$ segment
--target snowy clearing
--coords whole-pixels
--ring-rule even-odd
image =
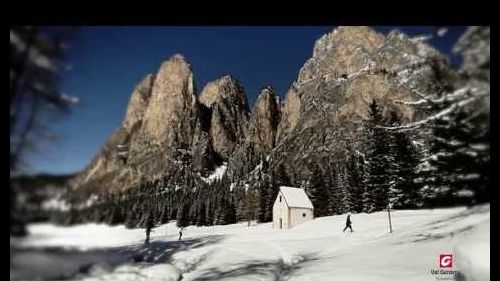
[[[216,180],[220,180],[225,175],[227,168],[227,163],[224,163],[224,164],[216,168],[212,174],[211,174],[207,177],[201,177],[202,180],[206,183],[212,183]]]
[[[178,241],[178,231],[174,222],[155,228],[152,233],[150,246],[143,245],[145,234],[143,229],[127,229],[122,226],[109,227],[105,225],[91,224],[68,227],[61,227],[48,224],[34,224],[29,226],[30,236],[19,239],[11,237],[11,280],[55,279],[88,280],[307,280],[437,280],[430,270],[438,270],[438,255],[444,253],[453,253],[453,270],[458,270],[469,280],[489,280],[489,244],[490,204],[469,209],[457,208],[426,210],[397,210],[391,213],[393,233],[388,233],[387,211],[368,214],[352,214],[353,232],[342,232],[345,222],[345,215],[318,218],[288,230],[272,229],[272,223],[255,224],[248,228],[246,222],[232,225],[205,227],[192,226],[185,229],[182,241]]]

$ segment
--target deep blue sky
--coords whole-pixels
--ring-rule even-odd
[[[72,70],[63,76],[62,85],[63,90],[70,94],[81,98],[81,102],[66,119],[54,124],[54,128],[63,138],[42,154],[31,157],[31,172],[68,173],[80,170],[86,166],[123,119],[128,101],[135,85],[148,73],[152,73],[157,70],[161,62],[175,53],[183,53],[192,65],[198,90],[200,91],[205,83],[225,74],[232,74],[241,81],[246,93],[249,103],[253,104],[261,87],[268,84],[273,85],[278,94],[283,96],[303,64],[312,54],[314,41],[333,28],[324,26],[302,27],[276,27],[95,27],[81,28],[67,55],[67,62],[72,65]],[[442,51],[449,54],[452,45],[465,28],[452,28],[442,37],[434,36],[430,43]],[[409,35],[427,34],[434,31],[430,28],[414,27],[398,27]],[[394,27],[377,27],[378,32],[386,33]],[[452,58],[453,62],[458,63],[457,58]]]

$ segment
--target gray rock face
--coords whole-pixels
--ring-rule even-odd
[[[154,77],[152,74],[148,74],[136,87],[130,99],[127,109],[125,118],[123,123],[123,127],[130,131],[134,125],[138,122],[142,122],[146,110],[149,104],[149,100],[151,96],[154,81]]]
[[[174,55],[162,64],[156,75],[148,75],[136,88],[133,93],[122,125],[109,139],[101,152],[95,158],[86,170],[78,176],[77,186],[87,186],[91,189],[101,186],[107,190],[126,188],[138,184],[143,181],[152,180],[163,176],[173,170],[178,157],[192,145],[198,111],[192,71],[190,65],[182,55]]]
[[[326,86],[326,84],[333,84],[333,81],[342,81],[350,75],[354,74],[370,64],[373,64],[372,58],[374,53],[384,44],[385,40],[384,36],[367,27],[340,27],[317,40],[314,46],[313,55],[304,65],[301,69],[298,77],[288,92],[284,104],[282,121],[280,125],[279,134],[281,136],[288,133],[296,127],[301,117],[306,101],[310,95],[320,96],[324,94],[316,94],[317,88]],[[328,93],[329,103],[336,104],[335,96],[335,92]],[[338,108],[332,108],[333,112]]]
[[[256,150],[265,150],[269,151],[275,146],[275,142],[277,129],[280,119],[280,103],[279,98],[275,93],[273,89],[268,87],[268,88],[263,89],[258,97],[251,114],[248,130],[248,134],[246,139]]]
[[[414,88],[428,91],[431,83],[438,85],[442,82],[435,79],[436,72],[443,75],[450,71],[450,66],[445,57],[428,45],[423,42],[409,38],[399,31],[393,31],[386,38],[369,27],[340,27],[316,41],[312,58],[307,61],[302,68],[297,79],[288,92],[284,102],[283,115],[278,132],[279,140],[292,131],[299,123],[303,124],[313,120],[304,120],[324,117],[338,119],[348,119],[352,122],[358,122],[367,118],[367,106],[373,98],[381,101],[390,107],[394,106],[396,100],[410,100],[415,97]],[[412,113],[408,109],[400,108],[399,110],[405,119],[412,119]],[[423,64],[428,65],[416,75],[411,69],[418,67]],[[314,110],[318,113],[308,114]]]
[[[249,172],[249,169],[253,168],[268,155],[275,146],[277,129],[280,119],[280,102],[279,98],[271,87],[266,87],[261,92],[252,110],[248,125],[247,134],[245,138],[237,147],[234,151],[230,159],[229,166],[229,173],[234,179],[242,176]]]
[[[196,99],[194,86],[193,75],[190,66],[183,56],[179,55],[175,55],[162,64],[156,76],[150,99],[149,105],[144,113],[144,119],[139,134],[142,137],[151,141],[153,145],[171,147],[175,147],[178,145],[187,145],[191,144],[192,132],[193,127],[191,122],[194,115]],[[140,151],[142,149],[133,145],[132,150]]]
[[[249,109],[246,97],[240,84],[234,77],[228,76],[224,76],[207,84],[200,95],[199,99],[202,104],[211,109],[210,135],[214,151],[221,155],[223,159],[228,159],[233,151],[237,143],[243,139],[246,133],[247,126],[249,115]]]
[[[368,118],[368,105],[375,99],[383,109],[383,115],[387,117],[394,110],[404,122],[413,120],[419,114],[410,107],[403,106],[400,102],[420,99],[419,94],[439,93],[451,84],[456,75],[447,59],[421,39],[409,37],[398,31],[393,31],[386,37],[367,27],[340,27],[316,41],[312,58],[307,61],[302,68],[297,79],[290,88],[283,103],[282,117],[279,125],[275,147],[270,155],[269,167],[278,167],[282,166],[297,178],[306,177],[309,167],[315,163],[322,166],[345,162],[347,151],[364,151],[360,140],[362,122]]]

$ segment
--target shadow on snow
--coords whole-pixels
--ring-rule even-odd
[[[36,248],[11,248],[11,273],[13,269],[17,272],[16,276],[11,276],[11,280],[40,278],[44,279],[59,280],[70,278],[78,274],[87,274],[95,264],[105,265],[110,270],[123,264],[138,263],[168,263],[172,261],[172,255],[177,252],[189,250],[217,243],[224,239],[224,235],[214,235],[210,236],[187,239],[180,241],[152,241],[147,245],[139,244],[127,246],[111,248],[86,250],[56,247]],[[187,270],[188,272],[199,264],[189,264]],[[200,263],[206,258],[206,254],[199,259],[198,263]],[[61,273],[60,267],[64,267],[64,273]]]
[[[249,276],[263,278],[268,278],[275,281],[286,280],[296,271],[304,267],[309,263],[320,259],[314,254],[307,255],[295,256],[295,262],[287,263],[282,259],[265,261],[259,260],[255,260],[232,264],[225,269],[217,268],[216,267],[203,270],[198,278],[195,279],[198,281],[213,281],[225,278],[231,279],[236,277]]]
[[[490,205],[483,205],[481,206],[477,206],[473,208],[467,209],[457,214],[452,215],[444,218],[424,225],[422,229],[427,229],[427,231],[423,233],[412,236],[414,239],[410,242],[420,242],[425,241],[436,240],[448,237],[452,238],[456,235],[466,232],[472,229],[477,222],[471,222],[469,225],[445,232],[437,233],[433,233],[433,231],[439,230],[453,225],[471,216],[490,212]],[[405,241],[400,243],[406,243]]]

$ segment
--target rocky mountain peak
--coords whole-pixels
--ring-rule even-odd
[[[441,54],[435,49],[426,43],[427,40],[431,38],[431,35],[424,35],[413,37],[411,37],[405,34],[398,29],[390,31],[387,37],[386,44],[384,47],[383,51],[387,51],[387,49],[391,47],[395,49],[395,51],[403,55],[405,54],[412,53],[414,55],[422,57],[429,56],[440,56]]]
[[[252,113],[250,118],[249,131],[247,139],[256,146],[270,150],[274,147],[277,128],[280,120],[280,109],[279,98],[274,91],[272,87],[264,87],[261,91],[253,108]]]
[[[362,47],[368,50],[372,50],[375,49],[384,43],[384,36],[378,33],[372,28],[365,26],[339,26],[339,27],[324,35],[316,41],[314,46],[313,57],[318,57],[326,52],[336,48],[343,47],[338,45],[351,45],[357,47]]]
[[[441,54],[428,45],[423,38],[411,38],[396,30],[385,36],[368,27],[345,27],[341,26],[324,35],[315,42],[312,57],[306,61],[290,88],[283,104],[271,87],[263,87],[251,111],[243,89],[238,80],[230,75],[225,75],[207,83],[197,97],[191,66],[184,56],[177,53],[162,63],[156,74],[146,76],[133,92],[123,125],[112,136],[100,155],[95,159],[86,173],[88,180],[106,178],[110,186],[137,186],[143,182],[174,175],[181,176],[187,165],[194,171],[207,175],[223,163],[227,164],[227,173],[236,181],[241,180],[264,161],[274,168],[282,164],[296,171],[306,171],[309,162],[338,150],[339,141],[346,141],[339,131],[355,135],[355,130],[367,119],[369,104],[375,100],[382,107],[384,115],[395,112],[404,119],[411,119],[413,112],[395,101],[409,101],[415,98],[415,91],[440,92],[450,68],[444,61]],[[95,186],[101,186],[103,182],[95,181]]]
[[[195,94],[195,88],[190,64],[187,61],[182,55],[177,54],[161,64],[160,68],[156,75],[149,104],[144,115],[144,122],[142,128],[142,132],[149,135],[160,143],[173,141],[173,139],[171,127],[180,122],[184,122],[185,112],[195,106],[196,99]]]
[[[258,96],[254,106],[252,110],[252,116],[265,114],[266,115],[272,111],[279,111],[280,106],[280,102],[279,97],[275,92],[273,88],[269,86],[262,88],[260,93]]]
[[[166,61],[173,61],[171,62],[176,61],[181,63],[183,62],[189,65],[189,63],[184,55],[179,53],[177,53],[173,55]]]
[[[233,98],[237,99],[240,102],[244,103],[245,97],[243,91],[242,91],[238,81],[233,76],[229,75],[225,75],[215,80],[208,82],[203,89],[199,97],[199,101],[207,107],[210,108],[216,101],[224,99]]]
[[[399,29],[392,29],[387,35],[387,41],[389,42],[395,40],[407,40],[408,38],[409,37],[405,34]]]
[[[352,73],[358,70],[368,63],[368,57],[386,42],[383,35],[378,33],[371,28],[362,26],[357,27],[339,27],[317,40],[314,46],[313,57],[306,62],[300,71],[299,76],[297,81],[299,85],[326,75],[340,75]]]
[[[269,85],[262,88],[257,100],[263,96],[277,96],[273,87]]]
[[[272,87],[268,86],[262,89],[254,105],[248,122],[246,134],[242,142],[239,143],[230,157],[228,173],[230,176],[237,177],[244,175],[254,168],[254,166],[264,159],[276,145],[276,137],[278,125],[280,121],[280,103],[279,96],[277,96]]]
[[[227,159],[237,143],[245,136],[246,128],[246,124],[248,121],[250,110],[242,87],[237,79],[230,75],[226,75],[207,83],[199,97],[200,103],[211,109],[210,135],[213,143],[214,150],[225,159]]]
[[[410,100],[418,97],[414,92],[432,89],[436,92],[440,92],[439,88],[446,84],[452,71],[446,57],[426,43],[426,36],[411,38],[396,29],[388,34],[387,38],[368,27],[339,27],[316,41],[312,59],[307,60],[300,72],[298,78],[289,89],[284,104],[278,136],[280,140],[300,124],[302,129],[329,120],[335,123],[350,122],[360,122],[368,117],[366,108],[373,99],[378,100],[387,111],[396,110],[407,120],[413,118],[413,112],[407,108],[393,109],[397,106],[396,100]]]
[[[149,103],[152,91],[154,79],[154,75],[148,73],[143,79],[135,88],[131,96],[123,123],[123,127],[130,130],[134,124],[143,119],[144,113]]]

